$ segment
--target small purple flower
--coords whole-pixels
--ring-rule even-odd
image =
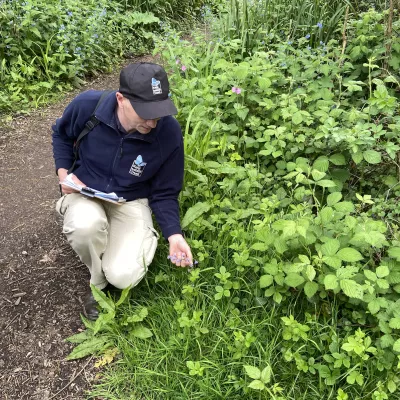
[[[311,38],[310,37],[310,34],[308,34],[304,37],[307,39]]]
[[[289,41],[287,42],[290,46],[293,42],[289,40]]]
[[[238,94],[242,93],[241,92],[241,89],[236,87],[232,87],[232,92]]]
[[[176,59],[176,64],[179,64],[180,62],[180,60],[178,59]]]
[[[73,14],[70,10],[69,12],[68,10],[67,15],[71,17]]]
[[[187,67],[184,65],[182,65],[181,69],[183,72],[187,70]]]
[[[323,46],[326,44],[322,41],[320,41],[320,45]]]
[[[322,22],[318,22],[316,26],[320,29],[322,29],[323,25]]]

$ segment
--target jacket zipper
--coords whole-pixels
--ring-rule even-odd
[[[112,167],[111,170],[111,176],[106,188],[105,192],[107,193],[112,182],[114,177],[114,172],[117,159],[121,159],[123,154],[123,143],[124,139],[128,137],[129,134],[122,138],[120,139],[120,143],[118,148],[115,154]],[[136,138],[131,137],[132,139],[147,142],[146,140],[135,137]],[[108,126],[112,128],[110,125],[106,124]],[[119,154],[119,158],[118,156]]]
[[[112,182],[114,177],[114,172],[115,166],[117,159],[122,157],[122,150],[123,142],[124,138],[122,138],[121,137],[119,146],[115,154],[112,166],[110,179],[105,191],[107,193]],[[118,156],[119,154],[119,158]]]

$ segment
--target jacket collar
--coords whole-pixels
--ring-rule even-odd
[[[105,97],[104,101],[100,105],[96,111],[95,115],[98,120],[103,123],[107,125],[113,129],[119,131],[115,115],[115,110],[117,106],[116,93],[118,91],[113,91]],[[129,138],[132,138],[152,143],[155,141],[159,131],[162,125],[162,118],[158,123],[156,128],[152,129],[148,134],[142,134],[137,131],[129,134]]]

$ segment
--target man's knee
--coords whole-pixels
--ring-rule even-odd
[[[119,289],[124,289],[129,286],[133,287],[137,285],[141,280],[144,276],[146,272],[145,268],[138,263],[135,263],[134,265],[128,268],[121,268],[120,266],[113,268],[108,268],[104,271],[107,281],[114,286]]]
[[[106,234],[108,228],[108,224],[106,219],[101,217],[88,215],[82,215],[69,222],[64,224],[63,231],[67,236],[73,237],[73,241],[85,242],[98,235],[102,235]]]

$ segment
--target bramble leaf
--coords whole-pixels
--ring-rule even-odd
[[[377,164],[381,162],[381,155],[379,152],[372,150],[367,150],[363,152],[363,156],[364,160],[368,162],[370,164]]]
[[[250,378],[255,379],[260,379],[261,377],[261,372],[259,368],[252,366],[248,365],[244,365],[244,366],[246,373]]]
[[[309,298],[315,295],[315,294],[318,290],[319,286],[318,283],[314,282],[307,282],[304,287],[304,291],[307,297]]]
[[[344,248],[340,250],[339,250],[337,254],[336,254],[342,261],[351,262],[355,262],[360,260],[364,258],[363,257],[360,252],[352,248]]]
[[[353,298],[363,299],[363,287],[353,280],[347,279],[342,279],[340,282],[340,286],[343,291],[348,297]]]

